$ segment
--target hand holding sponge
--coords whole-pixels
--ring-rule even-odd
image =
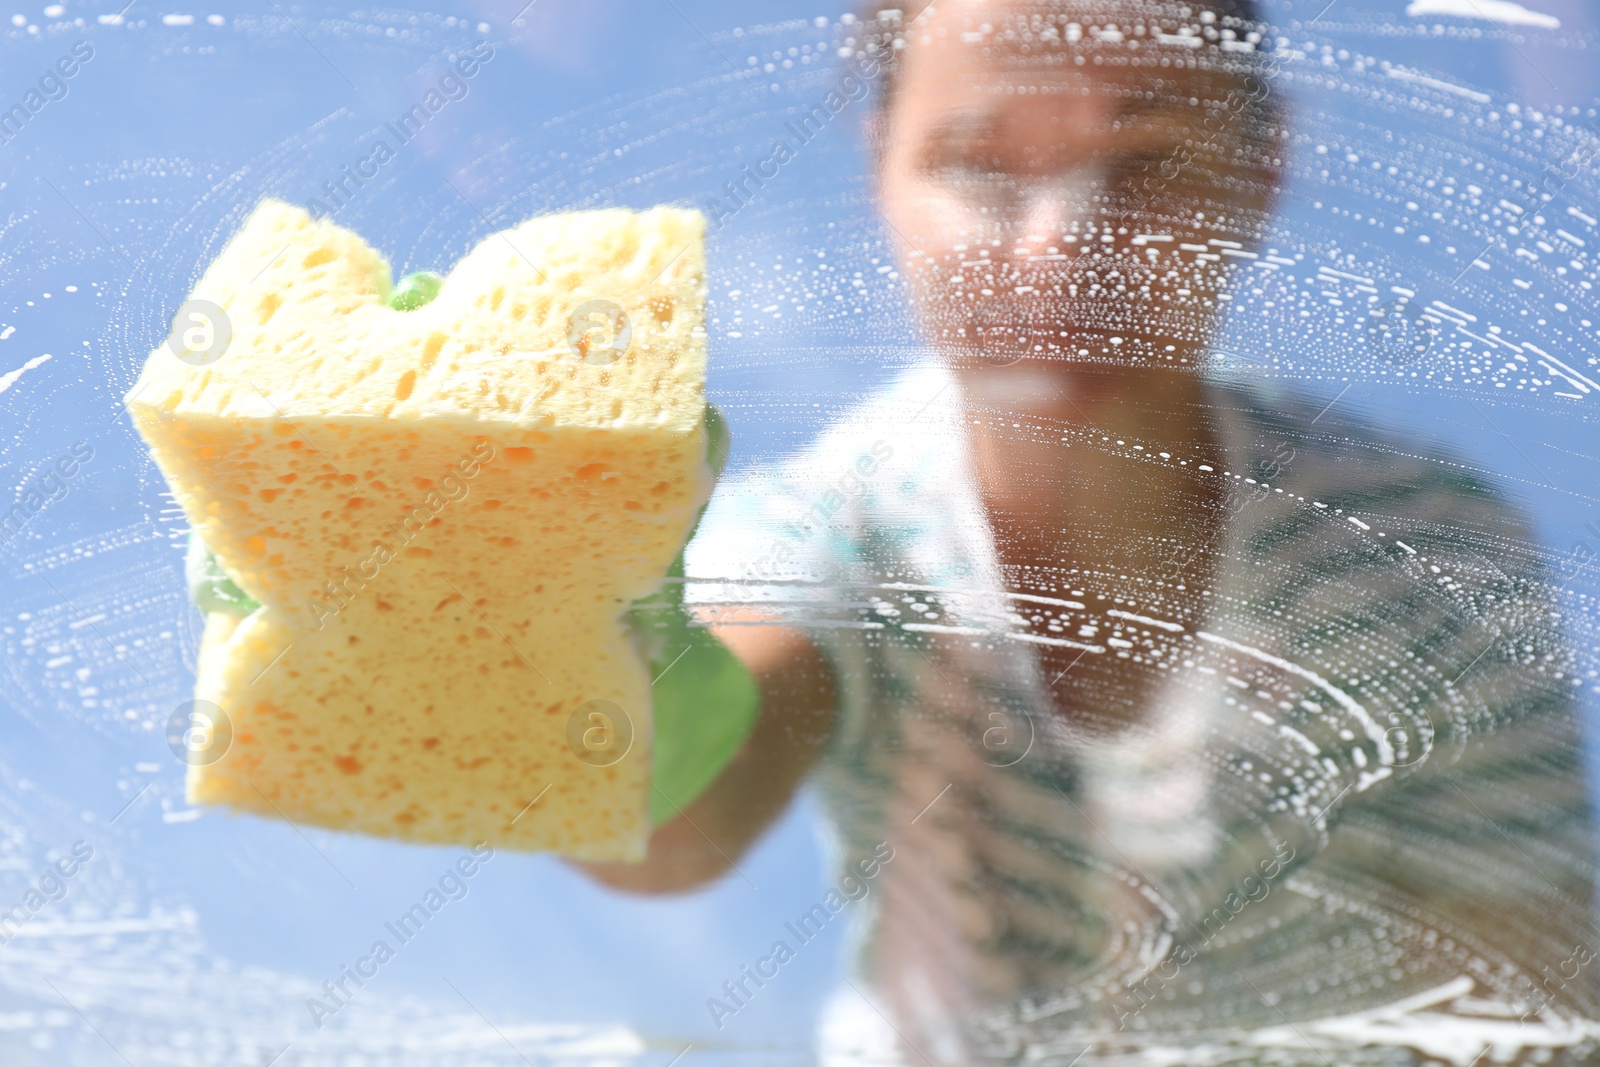
[[[681,552],[716,477],[706,455],[721,421],[704,403],[703,218],[679,208],[591,211],[538,218],[482,241],[439,285],[408,286],[394,308],[387,264],[355,235],[286,204],[263,202],[200,280],[193,295],[225,313],[233,336],[222,356],[201,366],[157,348],[126,403],[198,535],[189,573],[207,620],[195,694],[227,715],[232,743],[220,758],[190,764],[189,799],[291,821],[418,841],[547,850],[586,860],[640,860],[650,829],[702,790],[743,740],[756,711],[755,684],[735,658],[682,611]],[[593,708],[619,709],[633,738],[628,748],[597,760],[573,746]],[[632,338],[598,358],[572,314],[598,298],[622,315]]]

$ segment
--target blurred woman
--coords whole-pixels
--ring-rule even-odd
[[[1593,941],[1588,813],[1564,650],[1524,528],[1484,485],[1434,458],[1404,458],[1369,427],[1266,388],[1224,384],[1212,371],[1214,338],[1234,290],[1271,268],[1262,245],[1288,139],[1270,34],[1245,3],[951,0],[874,12],[861,44],[884,65],[872,134],[878,195],[931,357],[861,405],[780,475],[720,487],[687,558],[704,615],[762,682],[764,711],[745,749],[714,786],[654,837],[646,864],[589,868],[609,884],[655,892],[686,888],[725,872],[812,774],[837,835],[841,870],[864,881],[855,985],[841,993],[825,1027],[831,1062],[959,1063],[1169,1051],[1167,1062],[1326,1062],[1327,1048],[1377,1064],[1454,1058],[1462,1047],[1586,1055],[1597,1004],[1583,953]]]

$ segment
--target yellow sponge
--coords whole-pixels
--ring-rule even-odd
[[[221,357],[202,366],[157,348],[126,403],[190,521],[227,572],[262,607],[245,617],[209,615],[195,695],[227,714],[233,738],[222,758],[189,767],[188,798],[291,821],[417,841],[551,850],[586,859],[640,859],[649,827],[650,678],[623,619],[630,602],[657,589],[709,492],[711,473],[704,461],[703,217],[675,208],[579,212],[538,218],[484,240],[451,271],[435,300],[411,312],[389,308],[389,266],[356,235],[284,203],[263,202],[203,276],[191,297],[221,307],[232,335]],[[632,747],[616,762],[580,759],[569,742],[569,721],[596,699],[617,705],[632,722]],[[597,299],[621,308],[632,336],[624,352],[586,347],[605,338],[582,328],[607,320],[584,309]]]

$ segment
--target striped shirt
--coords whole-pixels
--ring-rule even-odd
[[[1290,399],[1216,382],[1206,411],[1218,454],[1184,455],[1073,425],[1033,423],[975,404],[942,367],[912,368],[838,421],[803,455],[720,486],[687,557],[691,599],[711,618],[720,605],[759,603],[812,636],[833,667],[840,695],[835,734],[814,779],[847,864],[888,840],[897,851],[861,930],[856,968],[913,1062],[1141,1049],[1216,1050],[1221,1063],[1241,1048],[1302,1049],[1311,1030],[1350,1062],[1405,1063],[1413,1051],[1450,1059],[1463,1039],[1582,1055],[1599,1034],[1594,968],[1572,963],[1577,947],[1597,945],[1590,895],[1594,865],[1570,654],[1536,548],[1515,514],[1459,462],[1420,454]],[[1169,544],[1128,530],[1098,558],[1046,574],[1003,567],[971,472],[969,426],[1003,416],[1017,435],[1045,434],[1137,464],[1168,464],[1225,484],[1225,521],[1197,516],[1192,536]],[[1045,678],[1038,653],[1051,647],[1078,657],[1068,672]],[[1197,553],[1215,561],[1202,590],[1183,581]],[[1058,715],[1051,690],[1084,715]]]

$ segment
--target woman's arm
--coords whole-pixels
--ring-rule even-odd
[[[747,624],[710,627],[751,672],[759,686],[762,707],[747,740],[716,781],[676,816],[654,829],[643,863],[576,863],[603,885],[647,894],[683,892],[723,875],[780,815],[826,743],[833,725],[835,690],[831,669],[813,644],[800,632],[775,625],[748,625],[762,617],[754,613],[733,620]]]

